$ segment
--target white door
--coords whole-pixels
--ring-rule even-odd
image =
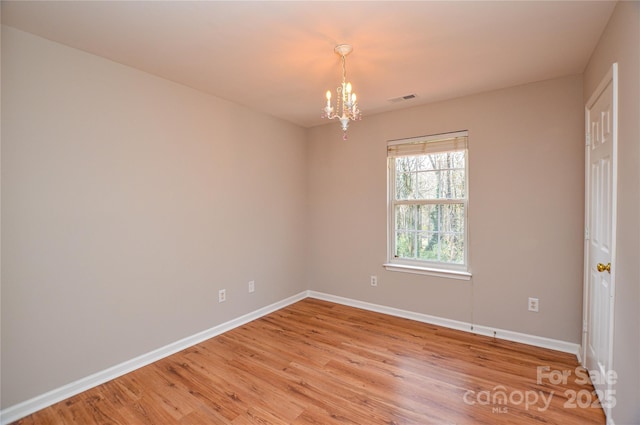
[[[615,381],[612,372],[613,338],[613,317],[615,282],[616,203],[617,106],[617,63],[611,69],[586,104],[586,129],[587,135],[586,158],[586,200],[585,211],[586,221],[585,244],[585,283],[584,336],[583,340],[584,354],[584,365],[589,371],[596,390],[606,414],[610,418],[610,409],[615,401],[615,393],[612,385]]]

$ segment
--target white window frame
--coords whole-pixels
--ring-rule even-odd
[[[468,131],[454,132],[406,139],[392,140],[387,142],[388,153],[387,158],[388,188],[387,203],[388,207],[387,220],[388,231],[387,242],[387,261],[384,265],[386,270],[435,276],[464,280],[470,280],[472,275],[469,266],[469,227],[468,223],[469,209],[469,168]],[[464,207],[464,264],[455,264],[443,262],[399,258],[395,258],[395,204],[409,203],[405,201],[395,201],[396,183],[395,160],[396,156],[409,156],[451,151],[448,146],[458,146],[461,142],[464,146],[455,150],[465,150],[465,198],[453,200],[447,199],[431,200],[419,203],[428,204],[462,203]],[[397,153],[404,150],[404,154]]]

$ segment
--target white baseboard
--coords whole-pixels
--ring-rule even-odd
[[[252,312],[175,342],[109,368],[55,389],[0,411],[0,424],[5,425],[73,396],[173,354],[252,321],[308,297],[308,290],[295,295]]]
[[[578,351],[576,354],[577,360],[578,358],[578,363],[583,366],[584,366],[583,362],[582,353],[582,346],[580,343],[578,346]]]
[[[122,363],[12,406],[0,411],[0,425],[6,425],[37,411],[104,383],[228,331],[306,298],[309,297],[422,322],[444,327],[536,346],[579,355],[579,345],[567,342],[505,330],[475,325],[468,323],[361,301],[308,290],[285,299],[165,346]]]
[[[497,338],[555,350],[569,353],[579,356],[579,344],[511,331],[443,318],[375,304],[313,291],[308,291],[308,296],[314,298],[363,309],[400,317],[444,327]]]

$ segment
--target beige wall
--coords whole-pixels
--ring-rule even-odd
[[[580,76],[572,76],[369,117],[351,125],[348,142],[342,141],[337,123],[309,130],[309,201],[310,205],[309,286],[314,290],[426,314],[576,343],[580,342],[582,292],[584,171],[582,80]],[[447,132],[469,129],[469,221],[470,261],[473,277],[471,282],[386,271],[381,267],[386,259],[386,140]],[[540,313],[527,312],[527,297],[539,297]],[[378,275],[378,287],[370,287],[369,275]]]
[[[3,26],[2,39],[2,408],[12,405],[305,290],[303,246],[305,209],[305,130],[154,76]],[[228,302],[217,303],[217,290],[226,287]],[[256,279],[256,293],[248,294],[247,281]]]
[[[619,97],[618,172],[617,257],[614,265],[616,272],[615,324],[613,369],[618,373],[619,381],[615,386],[617,403],[613,411],[613,418],[616,424],[640,424],[640,232],[640,2],[619,2],[584,73],[584,101],[588,99],[614,62],[618,62],[619,86]]]

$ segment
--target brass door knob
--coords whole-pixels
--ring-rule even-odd
[[[611,269],[611,265],[609,262],[607,265],[601,264],[603,263],[598,263],[596,267],[597,267],[598,272],[603,272],[606,270],[609,274]]]

